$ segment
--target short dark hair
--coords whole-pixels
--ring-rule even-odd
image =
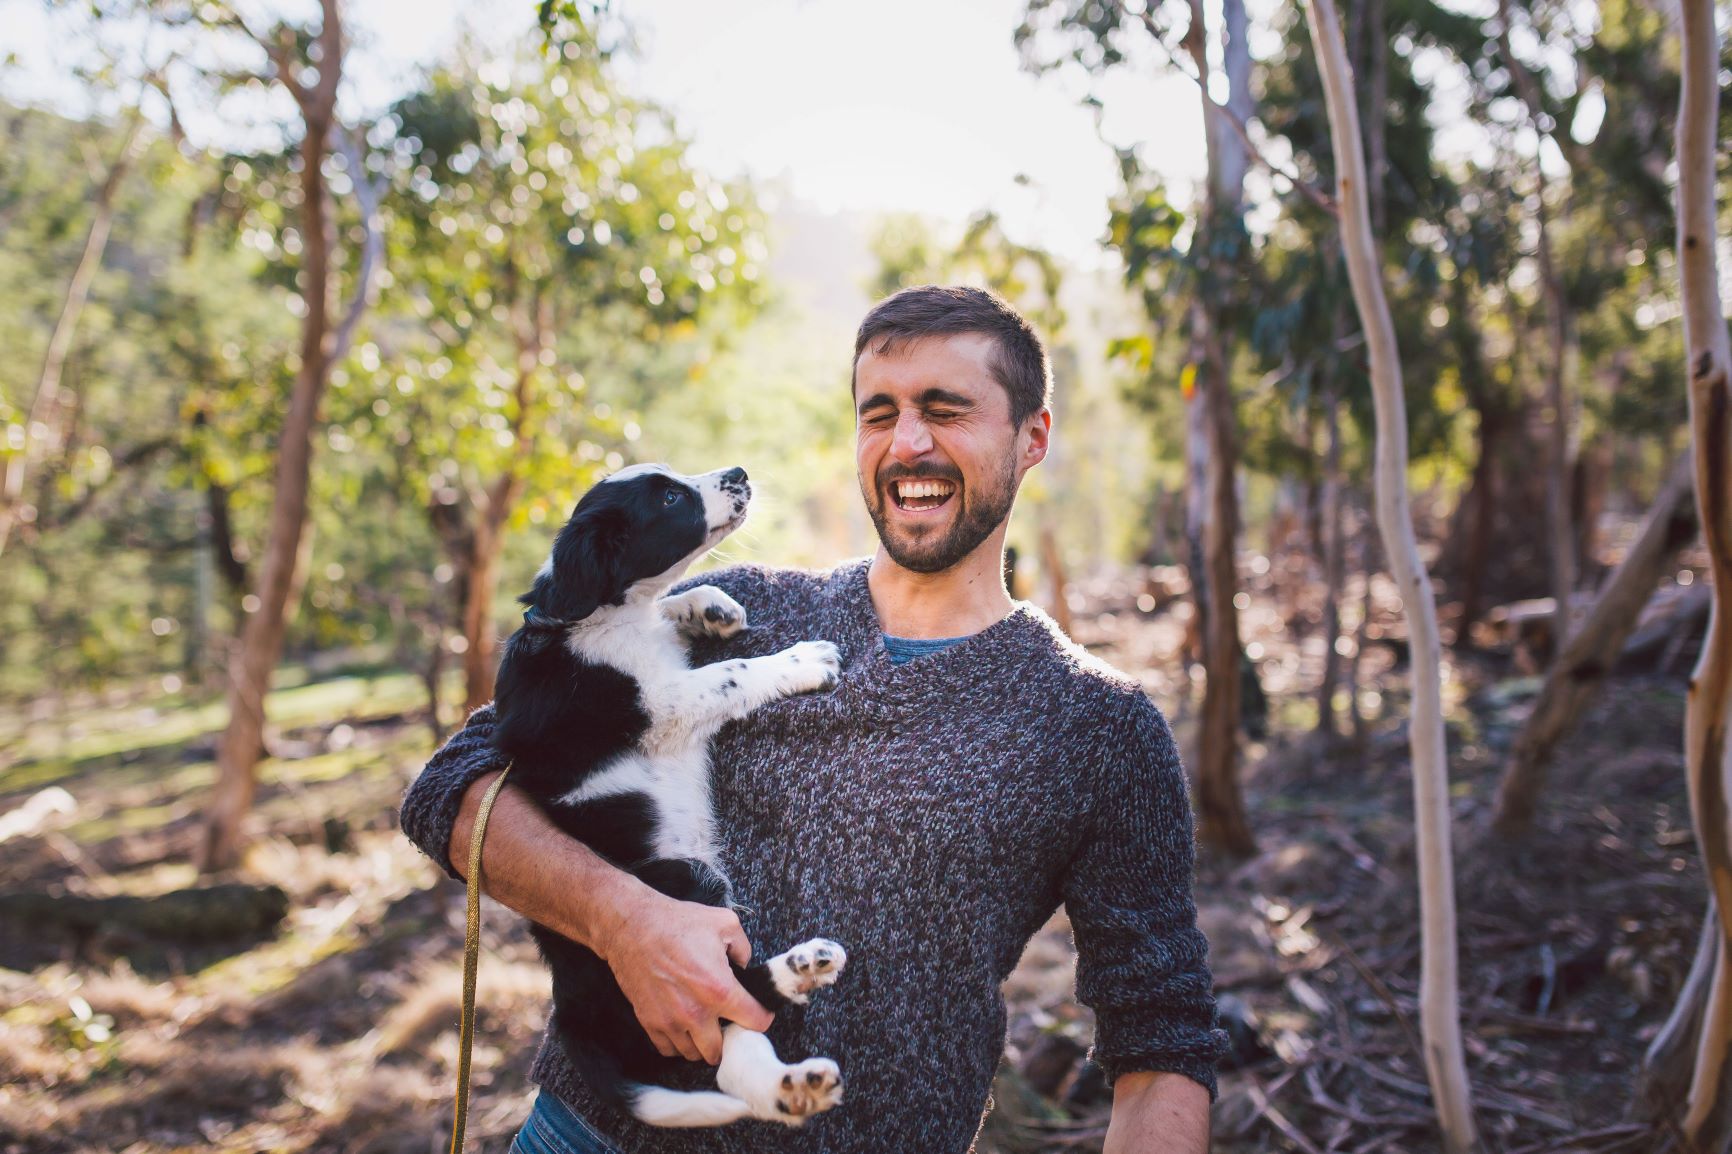
[[[856,337],[854,367],[868,347],[877,355],[892,354],[909,342],[931,336],[977,333],[993,338],[996,349],[990,363],[993,374],[1009,395],[1012,425],[1017,425],[1051,403],[1051,374],[1046,348],[1030,324],[1007,301],[987,290],[966,286],[920,285],[903,289],[876,304],[863,319]]]

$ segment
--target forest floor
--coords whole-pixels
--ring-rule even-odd
[[[286,890],[291,912],[272,932],[198,945],[0,917],[0,1151],[427,1151],[444,1149],[455,1068],[463,896],[395,832],[395,803],[430,749],[418,679],[386,670],[355,670],[336,676],[282,678],[269,706],[276,730],[242,879]],[[1484,831],[1500,765],[1536,686],[1496,654],[1452,659],[1447,678],[1467,1059],[1487,1148],[1499,1154],[1633,1149],[1644,1137],[1624,1124],[1634,1073],[1687,968],[1704,906],[1680,765],[1683,675],[1618,678],[1565,749],[1534,831],[1513,844]],[[1359,691],[1371,719],[1363,744],[1286,736],[1310,728],[1319,643],[1301,640],[1304,599],[1264,578],[1242,620],[1269,695],[1272,739],[1247,746],[1247,797],[1262,853],[1247,863],[1200,859],[1197,897],[1235,1047],[1214,1118],[1218,1150],[1427,1151],[1436,1148],[1415,1032],[1419,958],[1411,819],[1398,647],[1376,646]],[[6,894],[151,895],[187,886],[198,811],[210,784],[221,705],[159,695],[0,715],[0,901]],[[1007,987],[1011,1040],[982,1154],[1099,1149],[1106,1095],[1082,1059],[1092,1025],[1071,997],[1075,961],[1062,913],[1034,939]],[[516,917],[488,908],[470,1148],[503,1151],[534,1096],[525,1079],[545,1011],[545,976]],[[1125,574],[1082,586],[1073,632],[1097,654],[1141,676],[1185,742],[1192,708],[1177,613],[1152,605],[1145,574]],[[1374,633],[1395,629],[1387,590],[1374,605]]]

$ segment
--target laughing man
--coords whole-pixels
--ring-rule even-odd
[[[507,906],[591,948],[607,962],[661,1052],[716,1063],[722,1019],[767,1031],[785,1057],[833,1056],[845,1070],[845,1103],[796,1129],[750,1121],[712,1130],[654,1130],[601,1105],[575,1076],[552,1034],[534,1064],[540,1099],[512,1148],[525,1154],[792,1154],[964,1154],[975,1137],[1006,1036],[1002,984],[1029,939],[1063,902],[1076,937],[1078,998],[1096,1012],[1094,1057],[1114,1086],[1105,1154],[1203,1154],[1219,1043],[1206,952],[1192,900],[1193,824],[1182,768],[1166,722],[1134,681],[1083,653],[1033,606],[1011,600],[1000,574],[1008,521],[1023,475],[1046,457],[1051,429],[1049,366],[1040,338],[1006,302],[979,289],[925,286],[900,292],[873,307],[858,330],[853,379],[858,481],[881,545],[873,557],[821,573],[742,566],[702,575],[748,608],[751,628],[731,639],[701,642],[692,663],[768,654],[799,640],[826,638],[841,647],[844,669],[833,692],[774,703],[723,729],[712,752],[718,843],[740,910],[715,909],[666,898],[564,835],[508,784],[489,824],[483,871],[488,892]],[[493,709],[485,707],[433,758],[403,801],[403,830],[456,878],[482,792],[502,766],[489,743]],[[728,962],[746,963],[754,942],[772,952],[817,933],[843,941],[850,967],[831,995],[772,1017],[735,983]]]

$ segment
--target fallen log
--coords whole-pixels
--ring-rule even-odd
[[[30,892],[0,893],[0,919],[34,927],[51,927],[83,937],[97,933],[115,933],[192,943],[218,941],[261,933],[274,928],[288,912],[289,896],[279,886],[227,883],[167,892],[159,895],[94,897],[62,893]]]
[[[1681,457],[1651,510],[1637,542],[1603,588],[1588,615],[1550,671],[1535,706],[1518,737],[1500,783],[1494,826],[1505,837],[1527,830],[1545,787],[1546,772],[1556,747],[1569,732],[1604,681],[1640,620],[1667,560],[1695,533],[1697,525],[1692,485],[1692,457]]]

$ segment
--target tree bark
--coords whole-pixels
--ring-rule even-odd
[[[1237,447],[1224,314],[1233,258],[1219,242],[1241,228],[1243,181],[1250,162],[1247,148],[1231,126],[1230,117],[1246,118],[1250,113],[1248,23],[1242,0],[1225,0],[1223,7],[1223,65],[1230,86],[1226,108],[1217,107],[1208,95],[1207,21],[1201,0],[1190,0],[1191,26],[1185,41],[1199,76],[1208,136],[1209,183],[1203,227],[1196,241],[1207,265],[1192,311],[1193,338],[1199,353],[1197,381],[1208,450],[1205,468],[1202,582],[1207,588],[1207,609],[1202,622],[1206,680],[1197,777],[1200,836],[1211,845],[1233,856],[1250,856],[1257,849],[1245,814],[1238,778],[1238,739],[1242,696],[1236,593],[1237,496],[1235,486]]]
[[[1402,595],[1411,648],[1412,714],[1410,726],[1420,890],[1422,959],[1420,1009],[1425,1061],[1444,1144],[1449,1154],[1467,1154],[1477,1143],[1461,1035],[1457,973],[1457,943],[1447,771],[1441,701],[1441,647],[1430,580],[1417,549],[1407,490],[1407,427],[1400,360],[1369,213],[1365,165],[1352,77],[1333,0],[1307,0],[1311,36],[1327,105],[1341,210],[1341,232],[1354,299],[1367,338],[1376,413],[1376,497],[1378,520],[1390,566]]]
[[[1511,759],[1500,784],[1494,828],[1505,837],[1527,831],[1545,785],[1545,773],[1558,743],[1568,734],[1612,670],[1671,557],[1695,534],[1696,521],[1692,495],[1693,468],[1690,456],[1681,457],[1651,509],[1640,536],[1598,596],[1585,621],[1553,663],[1536,703],[1514,744]]]
[[[1677,132],[1678,250],[1697,509],[1708,556],[1713,599],[1706,637],[1687,692],[1685,731],[1685,763],[1694,827],[1718,917],[1709,926],[1718,939],[1696,1039],[1694,1065],[1680,1125],[1684,1137],[1699,1149],[1721,1151],[1732,1138],[1732,970],[1732,791],[1728,784],[1727,727],[1732,708],[1732,606],[1726,603],[1732,572],[1732,353],[1720,298],[1716,251],[1718,84],[1720,43],[1712,0],[1680,0],[1681,87]],[[1673,1020],[1696,1013],[1682,998]]]
[[[218,744],[218,779],[197,858],[201,871],[225,870],[237,864],[242,843],[241,825],[256,792],[256,766],[263,753],[264,699],[283,644],[286,610],[295,579],[306,518],[315,425],[337,344],[331,325],[332,307],[330,196],[322,170],[335,124],[336,95],[343,64],[344,38],[338,0],[322,0],[322,25],[318,35],[317,81],[305,88],[278,62],[278,77],[297,99],[305,130],[300,146],[301,226],[305,254],[300,286],[305,307],[299,348],[300,360],[279,439],[273,503],[267,542],[258,571],[255,605],[246,618],[229,667],[228,724]],[[363,268],[356,303],[365,300],[368,269]],[[364,173],[354,173],[357,186],[365,180]]]
[[[95,196],[93,214],[82,251],[67,288],[58,317],[47,344],[25,430],[24,446],[8,458],[0,475],[0,554],[4,553],[9,537],[23,510],[25,482],[30,469],[51,447],[58,418],[63,371],[95,276],[100,267],[112,227],[117,195],[143,144],[143,117],[135,107],[128,115],[121,143]]]

